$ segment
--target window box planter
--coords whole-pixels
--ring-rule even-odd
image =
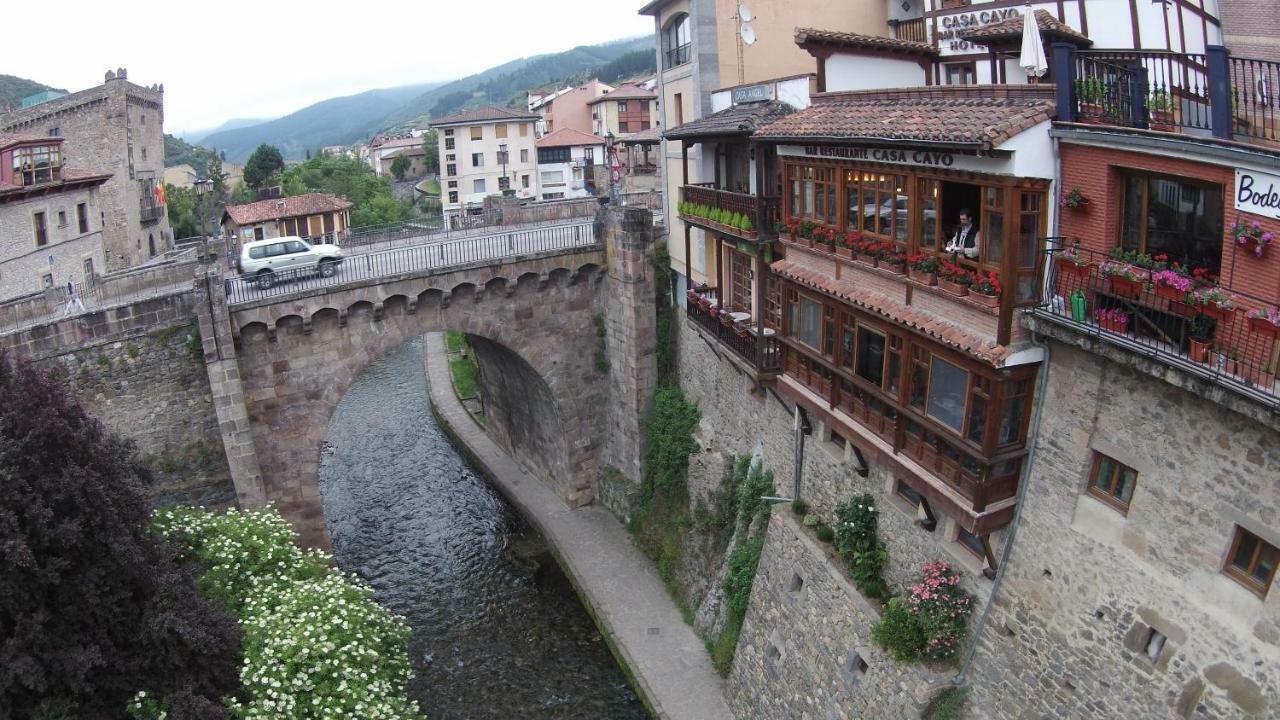
[[[1251,332],[1261,335],[1268,336],[1274,341],[1280,334],[1280,326],[1263,317],[1251,317],[1249,320],[1249,328]]]
[[[1232,313],[1232,309],[1225,309],[1215,304],[1205,304],[1198,307],[1199,313],[1221,323],[1226,322]]]
[[[967,296],[969,299],[979,305],[989,308],[995,308],[999,306],[999,297],[995,295],[989,295],[977,292],[969,292]]]
[[[1123,320],[1107,318],[1098,318],[1098,324],[1102,329],[1113,333],[1122,335],[1127,334],[1129,323],[1127,319]]]
[[[913,269],[908,269],[908,276],[914,281],[927,286],[935,286],[939,283],[936,272],[924,272]]]
[[[1200,363],[1206,363],[1209,361],[1210,349],[1210,341],[1191,338],[1189,340],[1189,354],[1192,361]]]
[[[734,329],[737,335],[741,337],[748,337],[750,333],[747,325],[743,323],[739,323],[734,326]]]
[[[845,246],[837,246],[835,249],[836,255],[843,258],[852,260],[854,256],[853,249]]]
[[[823,242],[819,242],[817,245],[817,249],[821,252],[829,254],[833,254],[835,252],[835,248],[833,245]]]
[[[1180,302],[1184,301],[1187,293],[1170,286],[1161,284],[1155,284],[1155,293],[1158,297]]]
[[[1063,273],[1078,276],[1087,276],[1091,265],[1089,262],[1076,262],[1073,260],[1064,257],[1060,259],[1060,266]]]
[[[1261,367],[1251,363],[1241,362],[1237,362],[1236,373],[1247,383],[1265,389],[1270,390],[1275,384],[1276,376],[1270,367]]]
[[[1109,278],[1112,293],[1116,296],[1130,298],[1137,298],[1141,293],[1144,283],[1140,280],[1134,280],[1118,275],[1114,275]]]
[[[969,295],[969,289],[968,285],[960,284],[939,277],[937,284],[938,287],[949,294],[958,297],[963,297]]]
[[[858,262],[871,267],[876,267],[878,258],[876,256],[859,253],[855,256]]]
[[[878,261],[878,266],[886,269],[895,274],[902,275],[906,275],[906,265],[904,262],[892,263],[888,261]]]

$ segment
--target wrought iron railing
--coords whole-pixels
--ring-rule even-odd
[[[1056,249],[1049,251],[1051,259],[1048,283],[1039,304],[1030,310],[1034,316],[1081,332],[1195,375],[1280,410],[1280,392],[1277,388],[1277,375],[1280,371],[1280,326],[1265,317],[1250,317],[1263,312],[1280,321],[1280,304],[1223,286],[1204,286],[1190,293],[1163,283],[1147,269],[1110,262],[1104,254],[1072,249],[1081,262],[1074,262]]]
[[[1229,62],[1233,130],[1234,135],[1269,141],[1280,141],[1280,67],[1280,62],[1255,59],[1230,57]]]
[[[781,349],[772,328],[766,328],[764,338],[757,337],[755,323],[726,323],[720,316],[717,288],[703,287],[695,292],[696,298],[687,298],[686,312],[688,317],[706,330],[722,343],[762,373],[775,373],[781,371]]]

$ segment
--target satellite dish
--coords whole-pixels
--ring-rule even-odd
[[[750,10],[743,4],[739,4],[738,11],[739,18],[744,22],[750,22],[754,20],[754,17]]]
[[[756,35],[752,27],[748,25],[744,25],[741,29],[741,36],[744,43],[749,46],[755,43],[757,39]]]

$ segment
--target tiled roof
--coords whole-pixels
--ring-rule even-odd
[[[815,97],[811,107],[773,122],[757,131],[754,137],[775,140],[821,141],[860,140],[867,142],[917,141],[960,148],[991,150],[1023,131],[1052,118],[1056,107],[1054,100],[1025,93],[984,93],[981,88],[966,92],[936,91],[924,88],[916,91],[833,93]]]
[[[984,44],[1006,40],[1021,40],[1024,21],[1022,15],[1014,15],[1000,22],[989,25],[959,32],[961,39]],[[1035,10],[1035,17],[1042,34],[1047,37],[1066,40],[1080,46],[1089,46],[1093,43],[1087,36],[1059,20],[1045,10]]]
[[[390,149],[403,147],[420,146],[423,144],[422,138],[397,138],[385,142],[379,145],[377,149]]]
[[[663,136],[661,127],[652,127],[649,129],[620,136],[616,139],[620,144],[629,145],[655,145],[660,143]]]
[[[749,135],[758,129],[795,112],[794,107],[779,101],[740,104],[670,129],[664,134],[667,139],[692,140],[712,137],[736,135]]]
[[[807,28],[797,28],[795,34],[795,43],[800,46],[811,45],[831,45],[854,49],[884,51],[890,53],[902,53],[931,56],[939,54],[936,48],[927,43],[885,37],[864,35],[853,33],[822,30]]]
[[[227,206],[224,215],[240,226],[250,225],[270,220],[344,210],[351,208],[353,204],[342,196],[320,193],[309,193],[302,195],[262,200],[247,204]]]
[[[606,139],[571,128],[564,128],[555,131],[537,140],[535,144],[539,148],[587,146],[600,145],[606,144]]]
[[[431,121],[430,125],[433,127],[446,125],[472,123],[495,122],[514,120],[537,120],[541,118],[538,114],[525,111],[520,111],[494,106],[466,110]]]
[[[998,368],[1013,351],[1010,347],[999,345],[994,338],[983,338],[970,333],[962,327],[948,322],[932,314],[917,310],[901,302],[858,286],[847,276],[838,280],[829,275],[786,260],[779,260],[771,264],[771,271],[812,289],[825,293],[882,316],[892,321],[921,332],[947,345]]]
[[[611,100],[645,99],[656,99],[657,95],[653,92],[637,86],[624,86],[596,98],[594,98],[586,104],[593,105],[606,101]]]
[[[51,142],[62,143],[62,138],[53,137],[30,134],[10,134],[0,133],[0,150],[15,145],[36,142],[42,142],[47,144]]]

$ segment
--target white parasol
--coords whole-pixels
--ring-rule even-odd
[[[1048,66],[1041,34],[1035,13],[1029,3],[1023,13],[1024,21],[1022,43],[1019,65],[1029,76],[1042,77],[1047,73]]]

